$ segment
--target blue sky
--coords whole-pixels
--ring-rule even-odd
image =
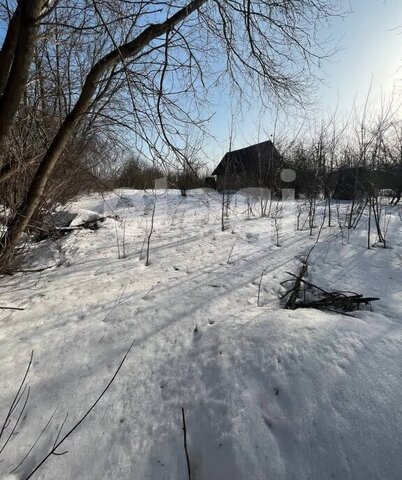
[[[323,81],[317,88],[317,101],[314,111],[308,113],[312,122],[318,122],[330,112],[337,110],[340,117],[349,113],[354,102],[358,106],[363,104],[371,84],[371,98],[373,104],[379,104],[381,95],[389,96],[395,86],[397,95],[402,98],[402,0],[350,0],[351,12],[343,18],[333,20],[330,28],[326,28],[321,32],[322,40],[332,39],[334,46],[338,44],[338,50],[334,56],[326,62],[320,75]],[[253,105],[244,105],[244,116],[236,115],[234,130],[235,134],[233,147],[238,148],[267,139],[272,135],[275,115],[274,111],[262,112],[257,108],[259,104],[258,97]],[[231,98],[219,92],[212,110],[215,114],[209,124],[209,130],[215,137],[207,140],[205,150],[212,163],[216,163],[228,148],[231,117]],[[278,130],[285,130],[291,137],[303,120],[299,117],[281,114]],[[4,29],[0,27],[0,41],[4,34]]]
[[[338,47],[336,54],[327,61],[320,75],[324,83],[318,86],[318,101],[310,117],[318,121],[330,111],[337,109],[339,116],[348,115],[354,102],[359,108],[364,102],[371,85],[371,103],[379,105],[381,95],[388,96],[392,93],[395,84],[397,96],[402,97],[402,0],[350,0],[351,13],[342,18],[334,19],[330,29],[325,29],[321,34],[323,39],[330,37]],[[274,113],[267,112],[262,114],[256,107],[245,107],[245,119],[236,116],[234,148],[239,148],[260,139],[264,140],[273,133]],[[230,99],[224,97],[210,125],[211,131],[215,133],[216,141],[209,142],[206,151],[214,163],[227,149],[230,124]],[[292,125],[289,131],[290,135],[297,129],[302,120],[297,118],[282,115],[282,125]]]
[[[373,95],[378,97],[383,89],[384,94],[390,94],[395,83],[399,80],[399,88],[402,88],[402,4],[401,0],[351,0],[353,12],[344,19],[335,21],[332,34],[334,38],[339,38],[340,49],[325,69],[327,86],[322,89],[322,99],[323,105],[335,106],[339,98],[340,106],[346,109],[357,94],[357,101],[363,101],[370,86],[371,78],[373,85]]]

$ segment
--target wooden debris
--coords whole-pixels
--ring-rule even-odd
[[[105,221],[107,217],[101,217],[94,220],[89,220],[73,226],[61,227],[56,227],[57,232],[62,233],[68,233],[71,231],[85,229],[94,230],[94,231],[99,229],[100,228],[99,223],[103,222]]]
[[[302,278],[307,274],[307,264],[304,262],[298,275],[287,272],[292,278],[280,283],[283,285],[289,282],[293,282],[293,287],[280,297],[283,299],[290,295],[288,300],[285,305],[285,309],[312,308],[340,313],[359,309],[360,305],[369,305],[371,308],[371,302],[379,300],[379,297],[365,297],[361,294],[349,291],[328,291]],[[301,288],[304,284],[304,299],[301,298]],[[306,292],[308,297],[306,300]]]

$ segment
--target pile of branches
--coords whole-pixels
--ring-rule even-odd
[[[291,278],[281,282],[282,287],[288,283],[292,283],[292,287],[281,296],[282,302],[287,298],[284,308],[288,309],[307,308],[312,308],[339,313],[353,311],[360,308],[360,305],[367,305],[371,307],[371,302],[379,300],[377,297],[365,297],[361,294],[350,291],[328,291],[304,279],[308,272],[308,265],[305,261],[301,267],[298,275],[286,272]]]

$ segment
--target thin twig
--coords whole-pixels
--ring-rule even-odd
[[[0,453],[2,453],[6,447],[10,440],[14,434],[17,427],[22,417],[27,405],[29,399],[30,391],[30,387],[28,387],[27,392],[24,403],[11,431],[7,439],[3,445],[0,450]],[[6,429],[8,425],[9,424],[7,424]],[[19,404],[19,399],[18,402]]]
[[[12,474],[22,465],[34,448],[47,429],[51,422],[57,410],[57,406],[56,408],[50,417],[48,421],[35,441],[31,446],[25,455],[20,462],[10,473],[11,474]]]
[[[65,441],[83,422],[105,394],[115,379],[123,365],[131,349],[134,344],[135,340],[134,340],[129,347],[122,359],[119,365],[114,374],[104,389],[95,401],[81,418],[73,426],[51,449],[36,466],[28,475],[24,480],[30,479],[49,458],[53,455],[60,455],[64,453],[57,453],[57,450]]]
[[[229,263],[232,253],[237,242],[238,238],[238,236],[237,236],[232,246],[228,256],[227,263]]]
[[[10,407],[0,431],[0,438],[1,438],[3,434],[9,423],[10,418],[14,410],[18,404],[24,391],[23,390],[21,396],[20,393],[23,388],[30,369],[32,364],[33,358],[33,351],[32,349],[29,362],[25,373],[23,379]]]
[[[157,281],[155,285],[153,285],[149,291],[142,297],[141,298],[143,299],[149,295],[155,288],[160,282],[161,281]]]
[[[183,432],[184,448],[185,452],[187,465],[188,477],[189,480],[191,480],[192,479],[190,463],[187,445],[187,435],[185,417],[184,409],[182,406],[182,412]]]
[[[268,266],[264,268],[261,273],[260,280],[258,288],[257,305],[259,308],[260,304],[260,296],[262,284],[263,277],[265,273],[268,268]]]

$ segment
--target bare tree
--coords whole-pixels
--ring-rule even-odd
[[[274,211],[271,214],[271,218],[272,218],[275,236],[275,245],[280,248],[280,239],[281,225],[283,217],[283,212],[284,208],[283,203],[278,200],[276,202]]]
[[[156,191],[153,196],[152,203],[151,217],[150,224],[147,234],[146,241],[147,246],[146,247],[146,260],[145,265],[148,266],[150,265],[150,248],[151,238],[154,231],[154,223],[156,207],[156,200],[157,198]]]

